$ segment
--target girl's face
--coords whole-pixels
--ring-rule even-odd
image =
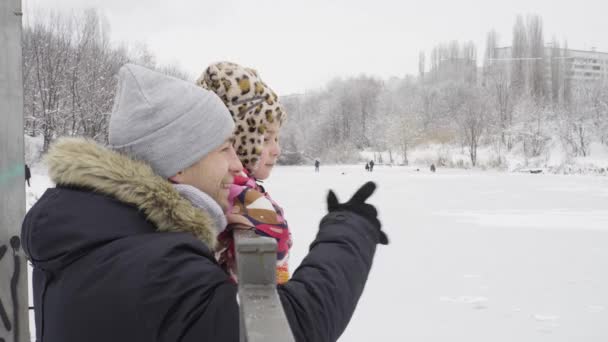
[[[254,169],[252,174],[256,179],[263,180],[268,178],[281,152],[278,140],[278,136],[280,127],[277,121],[267,125],[264,137],[264,145],[260,159]]]

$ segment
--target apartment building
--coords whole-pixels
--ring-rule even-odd
[[[599,81],[608,84],[608,53],[594,50],[596,49],[587,50],[561,49],[561,56],[556,58],[564,62],[561,64],[565,69],[565,75],[574,84],[584,82],[594,82]],[[512,47],[500,47],[495,50],[495,57],[492,61],[492,64],[501,66],[509,73],[511,64],[515,60],[534,62],[537,58],[527,57],[513,59],[512,52]],[[551,64],[552,54],[552,46],[547,46],[544,51],[546,80],[551,84]]]

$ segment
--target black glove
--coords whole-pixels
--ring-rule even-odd
[[[339,202],[335,194],[332,190],[329,191],[327,199],[328,207],[328,211],[331,212],[339,210],[344,210],[352,212],[362,216],[374,225],[374,227],[378,230],[379,236],[379,244],[388,245],[388,237],[381,229],[381,224],[377,217],[377,211],[374,206],[365,202],[373,193],[376,188],[376,184],[370,181],[364,184],[352,197],[348,202],[340,203]]]

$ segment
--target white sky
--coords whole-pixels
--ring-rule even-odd
[[[156,56],[159,63],[176,63],[195,78],[212,62],[227,60],[256,68],[266,82],[281,95],[319,89],[334,77],[357,75],[363,73],[385,78],[417,73],[419,51],[427,52],[438,43],[454,40],[475,42],[482,57],[486,33],[494,27],[500,35],[500,45],[510,45],[512,27],[517,14],[540,14],[544,20],[545,40],[550,41],[554,35],[560,42],[567,38],[570,48],[587,49],[594,47],[601,51],[608,51],[608,0],[557,1],[553,0],[426,0],[418,1],[396,0],[350,0],[346,1],[316,0],[297,1],[171,0],[22,0],[25,14],[36,9],[78,10],[95,7],[109,20],[112,40],[130,43],[145,43]]]

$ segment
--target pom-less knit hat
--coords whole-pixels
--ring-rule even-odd
[[[264,135],[268,125],[277,122],[280,127],[286,118],[286,113],[275,92],[262,81],[257,72],[253,69],[244,67],[234,63],[226,62],[211,64],[197,80],[197,85],[214,92],[222,99],[231,114],[236,126],[234,131],[236,152],[244,167],[252,172],[261,156],[264,142]]]
[[[234,123],[225,105],[213,92],[208,91],[184,81],[132,64],[127,64],[120,69],[118,76],[118,86],[109,126],[109,141],[110,147],[135,159],[147,162],[158,175],[168,178],[196,163],[227,140],[234,130]]]

